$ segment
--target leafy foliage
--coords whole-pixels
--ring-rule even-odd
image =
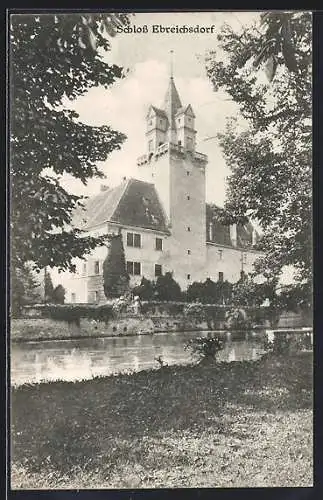
[[[232,288],[232,284],[227,281],[220,281],[215,282],[208,278],[203,282],[194,282],[188,287],[187,292],[187,301],[193,301],[198,300],[203,303],[216,304],[227,304],[231,302]]]
[[[107,298],[118,297],[128,291],[130,278],[126,270],[126,266],[125,255],[121,232],[117,235],[109,235],[109,243],[107,256],[103,264],[104,292]]]
[[[188,342],[184,348],[191,350],[194,355],[198,355],[202,360],[214,360],[218,352],[224,348],[224,342],[218,335],[213,337],[200,337],[192,339]]]
[[[68,304],[64,305],[58,304],[48,304],[36,307],[41,311],[41,315],[46,318],[54,319],[60,321],[66,321],[70,323],[75,323],[79,324],[81,318],[92,319],[98,321],[103,321],[107,322],[114,317],[113,307],[109,304],[100,305],[78,305]]]
[[[19,317],[22,313],[22,306],[41,302],[42,298],[40,287],[40,284],[37,279],[31,268],[27,263],[21,268],[16,268],[12,265],[11,272],[11,313],[13,317]]]
[[[139,285],[132,288],[133,295],[135,295],[139,296],[141,300],[151,300],[154,298],[155,294],[155,284],[154,282],[147,279],[143,276],[141,281]]]
[[[122,76],[122,68],[102,61],[102,51],[109,51],[110,42],[106,34],[114,35],[116,24],[128,24],[127,14],[88,14],[50,14],[12,15],[10,19],[10,77],[11,99],[10,119],[11,131],[11,257],[14,265],[21,268],[25,262],[32,261],[39,269],[48,266],[73,270],[72,257],[81,257],[104,242],[103,238],[85,237],[81,231],[70,227],[74,209],[82,205],[82,197],[70,194],[60,184],[61,175],[69,174],[86,184],[89,178],[104,176],[97,166],[98,161],[105,161],[111,152],[119,148],[126,136],[106,126],[93,127],[80,122],[78,114],[63,106],[65,99],[72,100],[82,95],[90,88],[101,85],[107,88]]]
[[[57,304],[64,304],[65,300],[65,292],[66,294],[64,287],[60,284],[58,285],[57,285],[53,291],[52,296],[52,301]]]
[[[218,35],[221,52],[210,52],[207,61],[207,73],[216,90],[224,90],[238,106],[241,114],[240,121],[234,119],[228,122],[226,131],[219,138],[225,157],[232,172],[229,176],[226,209],[238,222],[247,216],[259,224],[263,232],[260,249],[266,254],[256,262],[256,272],[277,283],[284,266],[292,266],[295,270],[295,287],[302,291],[300,299],[304,303],[311,303],[312,259],[311,237],[312,199],[311,169],[312,161],[311,138],[311,18],[310,12],[295,12],[287,14],[271,13],[262,16],[262,29],[256,24],[240,33],[225,25]],[[277,64],[272,82],[261,82],[262,70],[255,69],[260,63],[274,56]],[[243,129],[238,125],[242,123],[241,116],[244,120]],[[262,56],[258,56],[260,46]]]
[[[51,276],[45,267],[44,274],[44,288],[45,302],[52,302],[52,299],[54,288]]]
[[[242,331],[250,329],[252,326],[252,322],[251,320],[248,316],[245,310],[241,308],[235,307],[228,311],[226,319],[226,328],[230,330],[237,330]]]
[[[171,272],[166,272],[165,275],[158,276],[155,286],[155,295],[157,300],[166,301],[172,301],[181,300],[182,296],[181,288],[180,288],[179,284],[175,281]]]

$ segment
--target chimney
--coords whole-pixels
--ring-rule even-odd
[[[107,185],[101,184],[100,189],[101,192],[107,191],[109,188],[109,186]]]
[[[230,238],[233,246],[237,247],[237,226],[236,224],[232,224],[231,226],[230,224]]]

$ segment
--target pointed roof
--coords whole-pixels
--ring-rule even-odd
[[[171,75],[168,88],[165,96],[164,103],[164,109],[167,115],[171,130],[176,128],[175,123],[175,116],[178,109],[182,107],[182,104],[177,90],[174,81],[174,79]]]
[[[153,229],[164,232],[168,232],[166,218],[157,193],[153,184],[130,178],[128,181],[122,183],[118,186],[107,190],[93,197],[88,199],[85,205],[85,210],[75,210],[73,221],[73,226],[84,230],[88,230],[93,227],[108,222],[114,222],[120,224],[142,228]]]

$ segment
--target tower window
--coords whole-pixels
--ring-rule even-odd
[[[94,274],[98,275],[100,271],[99,266],[100,268],[99,263],[99,261],[95,261],[94,266]]]
[[[158,264],[155,264],[155,276],[157,277],[162,275],[162,266]]]
[[[153,151],[153,140],[151,140],[148,142],[148,146],[149,152]]]
[[[87,268],[86,263],[83,263],[82,274],[85,275],[86,273]]]
[[[224,276],[223,272],[219,272],[218,275],[218,280],[219,282],[223,282]]]
[[[163,240],[160,238],[156,238],[155,243],[155,249],[159,251],[162,251],[163,249]]]
[[[190,200],[190,196],[188,194],[187,196],[187,200]]]
[[[180,140],[178,140],[178,146],[181,146],[182,145],[182,141]]]
[[[218,250],[219,258],[219,260],[222,260],[223,256],[223,250]]]
[[[163,125],[163,120],[160,119],[159,121],[160,125]]]
[[[190,280],[191,279],[191,275],[189,274],[187,274],[187,279]]]
[[[153,123],[152,120],[149,120],[148,124],[150,125],[148,126],[152,126]]]
[[[99,300],[99,293],[100,292],[96,291],[94,293],[94,298],[95,302],[98,302]]]
[[[75,293],[71,293],[71,302],[74,303],[76,302],[76,294]]]
[[[191,230],[191,228],[189,227],[187,227],[187,231],[190,232]]]
[[[190,174],[189,170],[188,172],[187,170],[187,176],[191,175]]]
[[[187,250],[187,254],[190,255],[191,253],[191,251],[189,250]]]

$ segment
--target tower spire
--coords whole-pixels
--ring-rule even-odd
[[[173,79],[173,68],[174,60],[173,56],[174,54],[174,50],[172,50],[174,49],[170,50],[170,78]]]

